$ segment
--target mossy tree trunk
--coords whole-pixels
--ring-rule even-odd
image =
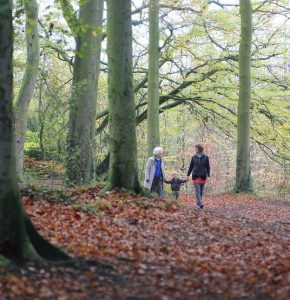
[[[110,154],[109,176],[108,181],[104,191],[115,188],[122,188],[139,193],[141,189],[138,178],[137,165],[137,147],[136,134],[135,105],[133,91],[132,51],[131,3],[131,0],[107,0],[108,12],[107,37],[108,70],[109,126]]]
[[[95,126],[96,122],[97,88],[98,82],[102,35],[103,0],[80,1],[80,8],[78,20],[71,27],[75,35],[76,45],[75,57],[73,75],[73,89],[70,101],[69,129],[68,140],[67,175],[69,182],[75,184],[90,183],[94,177]],[[69,12],[64,10],[64,15]]]
[[[154,147],[159,146],[160,142],[159,123],[159,0],[149,0],[149,45],[148,86],[148,96],[147,115],[148,113],[147,122],[147,152],[148,156],[151,156]]]
[[[15,103],[15,126],[16,148],[16,152],[17,158],[16,163],[17,169],[17,173],[20,178],[22,177],[23,167],[24,145],[26,136],[27,122],[28,110],[33,94],[36,82],[38,72],[40,51],[39,48],[38,23],[38,5],[36,0],[25,0],[24,4],[26,15],[26,24],[25,29],[26,41],[27,57],[24,75],[21,87]]]
[[[12,58],[13,48],[12,5],[12,1],[0,0],[0,66],[1,64],[0,73],[0,225],[0,254],[15,259],[40,261],[54,257],[57,259],[63,259],[68,258],[68,256],[42,238],[35,229],[23,209],[16,177],[16,169],[15,148],[14,131],[12,87],[13,83],[13,67]]]
[[[251,192],[252,190],[250,166],[250,115],[251,93],[251,56],[252,34],[252,6],[250,0],[240,0],[241,30],[241,35],[239,51],[239,94],[238,107],[237,130],[237,157],[235,190],[238,192]]]

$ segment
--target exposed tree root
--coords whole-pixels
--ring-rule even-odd
[[[69,260],[70,258],[71,257],[58,248],[51,244],[41,236],[35,228],[30,219],[25,215],[24,218],[25,225],[26,231],[31,242],[33,246],[39,255],[43,258],[47,260],[56,261],[60,261]]]

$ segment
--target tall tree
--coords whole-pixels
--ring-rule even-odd
[[[135,105],[133,91],[132,54],[132,38],[131,15],[131,0],[107,0],[108,12],[107,37],[108,70],[109,128],[110,150],[110,155],[109,178],[104,191],[116,188],[124,188],[131,191],[140,192],[141,189],[138,178],[137,165],[137,147],[136,134]]]
[[[27,125],[27,121],[29,105],[32,98],[38,73],[40,52],[39,49],[38,22],[38,5],[36,0],[25,0],[24,4],[26,15],[26,23],[25,30],[26,42],[27,56],[24,75],[21,87],[15,103],[15,134],[16,138],[17,172],[19,177],[22,177],[23,167],[23,156]]]
[[[147,115],[148,113],[147,122],[147,152],[149,156],[152,155],[152,149],[160,144],[159,127],[159,0],[149,0],[149,49],[148,72],[148,104]]]
[[[13,65],[12,61],[13,45],[12,36],[13,38],[12,15],[12,1],[0,0],[0,66],[0,101],[1,105],[0,110],[0,202],[0,254],[6,256],[26,260],[31,260],[40,261],[44,259],[63,259],[68,258],[68,256],[42,238],[35,229],[23,209],[21,202],[19,189],[17,184],[15,151],[15,147],[13,127],[13,109],[12,105]]]
[[[72,7],[66,0],[60,0],[62,7],[64,16],[75,36],[76,45],[75,58],[73,72],[73,89],[70,101],[69,129],[68,140],[67,175],[69,182],[76,184],[88,183],[93,179],[94,173],[95,126],[96,122],[96,101],[100,59],[102,35],[102,24],[104,0],[100,0],[80,1],[79,17],[77,19]]]
[[[251,62],[252,30],[252,9],[251,0],[240,0],[241,33],[239,52],[239,96],[238,105],[237,128],[237,153],[236,176],[235,190],[238,192],[242,191],[249,192],[252,190],[250,166],[250,117],[251,95]]]

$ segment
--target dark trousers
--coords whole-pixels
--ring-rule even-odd
[[[151,188],[151,192],[156,193],[157,193],[158,197],[162,198],[163,194],[163,182],[162,178],[156,177],[154,177]]]
[[[179,196],[179,191],[172,191],[172,195],[173,199],[178,200]]]

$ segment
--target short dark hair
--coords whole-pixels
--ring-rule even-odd
[[[204,151],[204,147],[200,144],[198,144],[194,146],[198,149],[198,152],[203,152]]]

